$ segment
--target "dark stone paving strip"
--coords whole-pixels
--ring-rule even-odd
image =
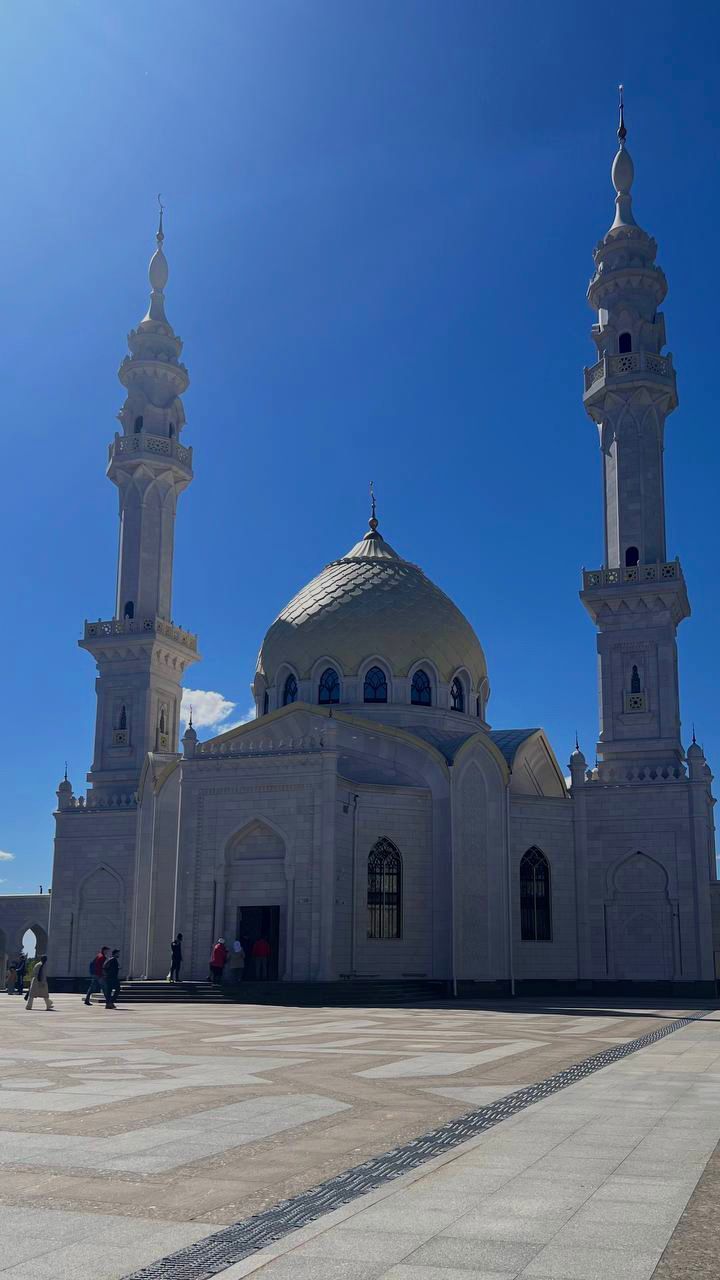
[[[713,1152],[653,1274],[653,1280],[716,1280],[720,1270],[720,1219],[718,1215],[718,1204],[720,1200],[720,1143]]]
[[[704,1016],[700,1013],[679,1018],[627,1043],[606,1049],[536,1084],[522,1088],[489,1105],[467,1113],[401,1146],[373,1158],[247,1219],[225,1228],[198,1242],[126,1276],[123,1280],[209,1280],[225,1269],[298,1229],[372,1191],[477,1136],[531,1105],[654,1043]]]

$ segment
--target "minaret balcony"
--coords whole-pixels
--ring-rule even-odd
[[[125,638],[129,636],[148,637],[157,637],[174,642],[192,653],[197,655],[197,636],[166,620],[157,617],[99,620],[85,622],[83,640],[79,643]]]
[[[142,432],[131,435],[123,435],[116,433],[108,452],[108,464],[110,465],[115,461],[137,461],[153,459],[167,459],[179,464],[191,474],[192,470],[192,448],[182,445],[176,437],[158,436]]]
[[[631,352],[622,354],[603,356],[595,365],[584,369],[584,401],[587,402],[606,390],[620,390],[628,383],[638,382],[668,389],[676,402],[675,375],[671,354],[661,355],[648,352]]]
[[[683,576],[679,561],[659,562],[649,564],[641,564],[624,567],[583,570],[583,589],[586,590],[599,587],[614,586],[630,583],[666,582],[673,580],[681,580]]]

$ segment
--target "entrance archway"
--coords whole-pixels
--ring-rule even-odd
[[[666,981],[672,979],[674,971],[672,908],[668,893],[668,876],[661,864],[640,850],[624,860],[615,870],[612,877],[612,900],[607,904],[608,922],[609,973],[611,978],[630,981]]]

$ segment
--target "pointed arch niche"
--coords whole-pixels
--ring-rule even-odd
[[[285,976],[289,929],[292,922],[289,904],[287,842],[285,835],[274,823],[265,817],[257,816],[252,818],[230,837],[225,848],[224,881],[216,886],[216,909],[213,930],[214,937],[223,936],[229,949],[236,938],[241,941],[247,953],[251,953],[253,943],[261,936],[265,936],[271,947],[270,977]],[[247,954],[246,978],[253,979],[251,955]]]
[[[121,963],[126,966],[129,958],[122,953],[125,935],[124,919],[125,913],[125,896],[123,880],[114,869],[105,864],[101,864],[85,876],[78,888],[74,953],[74,972],[81,977],[86,975],[90,961],[103,945],[121,950]]]
[[[609,977],[616,980],[639,981],[667,981],[673,978],[676,966],[676,943],[673,927],[673,912],[667,872],[658,860],[638,849],[616,864],[609,876],[609,898],[605,905],[607,946],[607,969]]]

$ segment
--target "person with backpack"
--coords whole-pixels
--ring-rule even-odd
[[[91,1003],[91,998],[94,993],[98,992],[103,993],[103,972],[104,966],[109,950],[108,946],[102,946],[89,965],[90,984],[84,1000],[85,1005],[89,1007]]]
[[[105,998],[105,1009],[117,1009],[115,1000],[120,991],[119,974],[119,949],[113,949],[111,956],[105,960],[103,968],[103,987]]]
[[[172,983],[180,983],[180,970],[182,963],[182,950],[183,934],[179,932],[171,944],[171,966],[168,980]]]
[[[46,1010],[53,1010],[54,1006],[50,998],[47,977],[47,955],[41,955],[39,963],[35,966],[32,976],[27,996],[26,1005],[27,1010],[32,1009],[33,1001],[36,997],[45,999]]]

